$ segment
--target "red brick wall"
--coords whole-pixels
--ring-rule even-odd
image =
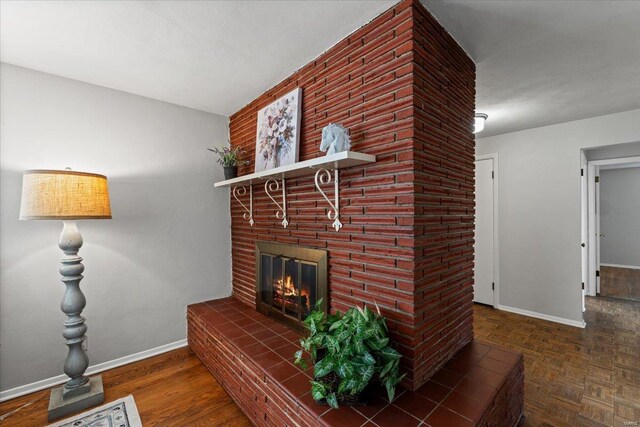
[[[403,355],[403,367],[408,373],[407,386],[418,387],[463,342],[471,337],[471,282],[467,279],[472,267],[472,243],[465,234],[468,214],[473,215],[473,198],[470,206],[465,204],[473,190],[473,137],[470,131],[473,118],[474,65],[418,2],[403,1],[346,38],[313,61],[230,117],[231,143],[245,148],[253,160],[258,110],[296,87],[302,88],[302,111],[300,161],[323,156],[319,149],[322,128],[331,122],[341,123],[351,131],[353,150],[376,155],[378,162],[341,171],[340,177],[341,231],[335,232],[326,216],[328,206],[313,184],[313,176],[287,181],[288,228],[284,230],[275,216],[276,208],[266,195],[262,185],[253,185],[255,226],[251,226],[242,218],[242,207],[231,197],[233,284],[234,295],[246,304],[255,305],[255,242],[259,240],[298,244],[327,250],[329,254],[329,303],[332,310],[345,310],[351,306],[377,303],[388,318],[392,336]],[[453,167],[439,158],[470,149]],[[429,55],[423,53],[421,33],[428,31]],[[446,177],[435,176],[435,185],[430,167],[438,168]],[[254,167],[253,163],[240,169],[240,174],[252,173]],[[437,350],[448,339],[456,340],[445,351]],[[426,132],[434,133],[438,138],[424,137]],[[441,188],[455,182],[456,189]],[[443,205],[434,205],[433,196]],[[428,128],[430,121],[439,123]]]
[[[421,7],[416,7],[414,25],[414,85],[415,124],[414,147],[416,241],[415,295],[416,336],[420,338],[416,348],[415,373],[417,383],[423,383],[448,359],[473,338],[472,321],[474,210],[475,141],[472,133],[475,107],[475,65],[442,27]]]

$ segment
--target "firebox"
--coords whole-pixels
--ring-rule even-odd
[[[325,251],[298,246],[272,243],[268,242],[256,242],[256,306],[259,311],[276,319],[288,326],[300,331],[304,330],[303,321],[319,300],[323,299],[323,308],[326,312],[327,276],[327,252]]]

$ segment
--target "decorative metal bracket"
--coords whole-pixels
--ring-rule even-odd
[[[235,198],[245,211],[243,214],[243,218],[249,221],[250,226],[254,226],[253,211],[253,202],[252,187],[253,186],[249,185],[249,208],[247,208],[245,204],[240,200],[238,196],[242,197],[246,195],[246,186],[238,186],[234,187],[232,193],[234,198]]]
[[[265,182],[265,191],[267,195],[273,202],[278,208],[276,215],[276,219],[282,219],[283,228],[287,227],[289,223],[287,219],[286,204],[286,200],[285,181],[284,176],[281,180],[282,184],[282,204],[278,203],[271,194],[271,192],[276,192],[280,190],[280,182],[274,178],[270,179]]]
[[[327,216],[330,220],[333,220],[332,226],[337,232],[344,226],[339,219],[339,173],[337,168],[333,170],[334,174],[334,203],[329,199],[324,191],[322,190],[321,185],[325,185],[331,182],[331,174],[329,170],[322,168],[315,173],[315,183],[316,187],[330,206]]]

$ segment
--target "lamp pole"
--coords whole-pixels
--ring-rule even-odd
[[[96,375],[90,378],[84,375],[90,361],[83,347],[86,338],[87,326],[84,318],[81,314],[86,304],[86,299],[80,288],[80,282],[83,278],[84,266],[78,253],[83,241],[75,220],[64,220],[62,229],[58,243],[59,247],[64,253],[59,270],[62,281],[65,285],[65,291],[61,304],[61,309],[68,318],[63,322],[64,327],[63,336],[68,347],[68,353],[64,363],[64,372],[70,379],[61,387],[52,389],[48,412],[48,420],[52,421],[74,412],[102,403],[104,399],[104,391],[101,375]]]
[[[67,315],[67,320],[63,322],[65,328],[63,336],[68,347],[68,353],[64,365],[64,372],[70,378],[64,386],[63,397],[65,399],[88,392],[91,387],[88,377],[84,375],[89,363],[88,358],[83,348],[83,344],[86,339],[87,326],[85,324],[85,318],[80,315],[86,304],[86,299],[80,288],[80,282],[83,277],[84,266],[78,252],[83,243],[76,221],[63,221],[63,227],[59,241],[59,247],[64,253],[60,268],[61,279],[66,288],[60,309]]]

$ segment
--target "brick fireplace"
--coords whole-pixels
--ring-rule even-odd
[[[257,111],[297,87],[302,89],[300,161],[322,156],[319,147],[322,128],[331,122],[340,123],[351,131],[353,150],[377,156],[377,162],[340,171],[340,197],[342,229],[336,233],[326,220],[325,205],[310,176],[287,180],[288,227],[284,229],[274,214],[276,209],[260,184],[253,187],[254,226],[244,220],[242,206],[231,197],[233,295],[242,302],[256,308],[256,241],[300,245],[327,252],[328,309],[344,311],[353,305],[377,304],[388,319],[392,338],[403,355],[403,368],[407,372],[406,387],[417,389],[473,337],[472,322],[474,179],[474,138],[472,133],[475,91],[475,65],[469,57],[418,1],[403,1],[343,40],[230,117],[230,143],[244,147],[253,159]],[[254,172],[252,163],[240,169],[240,175]]]
[[[278,243],[256,242],[256,308],[261,312],[300,332],[304,331],[303,321],[317,303],[321,303],[326,312],[327,282],[327,251],[320,250],[294,245],[286,245]]]
[[[377,425],[382,426],[515,426],[524,411],[523,355],[473,340],[472,318],[474,205],[474,122],[475,66],[466,54],[417,0],[405,0],[365,25],[230,117],[230,143],[245,148],[253,159],[258,110],[296,88],[302,88],[300,162],[323,156],[319,149],[322,128],[333,121],[350,129],[353,151],[375,156],[375,162],[339,169],[339,198],[341,229],[335,231],[327,217],[327,204],[315,187],[313,174],[286,179],[287,228],[262,184],[251,186],[253,215],[246,218],[244,205],[231,197],[231,221],[233,297],[191,305],[188,309],[189,344],[255,426]],[[312,277],[320,278],[320,268],[303,278],[302,265],[326,264],[326,310],[345,311],[350,307],[377,304],[386,318],[392,340],[402,354],[401,369],[408,374],[393,403],[378,392],[368,406],[332,409],[316,404],[309,388],[314,371],[293,366],[293,353],[299,349],[300,333],[272,319],[284,320],[294,328],[313,299],[319,298],[310,291]],[[301,246],[324,256],[324,260],[306,258],[287,249]],[[252,163],[240,169],[240,175],[253,173]]]

